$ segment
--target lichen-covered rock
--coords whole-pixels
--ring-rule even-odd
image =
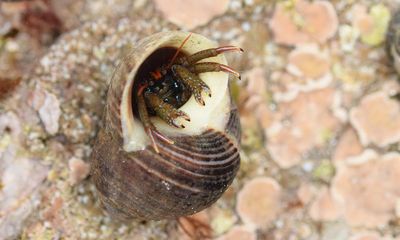
[[[353,22],[353,26],[359,30],[361,34],[361,42],[374,46],[378,45],[384,42],[388,25],[390,18],[390,10],[383,4],[372,5],[368,13],[367,5],[358,4],[353,6],[353,13],[354,17]]]
[[[239,193],[237,199],[237,204],[236,208],[239,215],[244,223],[254,228],[266,228],[277,216],[280,211],[282,206],[280,201],[281,193],[281,188],[279,184],[273,179],[265,177],[260,177],[252,180],[247,183]]]
[[[367,150],[361,155],[350,159],[351,164],[341,167],[338,171],[332,183],[332,188],[333,194],[338,203],[343,207],[343,211],[344,217],[349,224],[353,226],[374,227],[384,226],[393,217],[397,199],[400,197],[400,192],[398,186],[398,180],[400,176],[400,155],[397,153],[388,153],[383,155],[379,155],[371,150]]]
[[[336,147],[333,156],[334,163],[338,165],[343,164],[348,158],[359,155],[363,150],[363,148],[358,139],[357,133],[356,133],[354,129],[348,129],[342,134]]]
[[[31,156],[25,156],[26,152],[23,146],[24,137],[21,120],[14,112],[8,112],[0,115],[0,236],[4,239],[15,239],[23,228],[22,224],[26,222],[28,218],[32,213],[40,198],[39,191],[41,184],[45,179],[47,175],[48,168],[41,163],[40,159],[36,159]]]
[[[257,239],[255,231],[245,226],[236,226],[232,228],[231,229],[231,230],[217,239],[218,240],[255,240]]]
[[[319,191],[318,195],[310,207],[309,213],[312,219],[316,221],[333,221],[337,219],[340,215],[340,209],[338,205],[333,198],[333,197],[329,189],[325,188],[323,188],[323,189]]]
[[[314,147],[320,147],[327,141],[326,136],[336,131],[339,125],[339,123],[330,110],[333,104],[334,93],[333,89],[328,88],[307,93],[302,93],[292,101],[278,104],[278,112],[273,115],[273,121],[269,128],[265,130],[268,141],[267,148],[270,152],[273,159],[283,168],[289,168],[301,162],[301,156]]]
[[[337,14],[332,4],[328,1],[319,1],[309,2],[305,0],[298,0],[300,1],[295,1],[294,6],[285,6],[285,2],[278,3],[273,16],[270,22],[270,26],[274,34],[275,41],[281,44],[292,45],[296,45],[314,41],[322,43],[335,35],[338,27],[338,21]]]
[[[165,17],[165,18],[181,27],[185,29],[190,29],[206,23],[215,17],[224,13],[227,9],[229,4],[229,0],[221,0],[217,1],[207,0],[200,1],[192,0],[169,0],[171,1],[156,0],[155,2],[157,9],[161,11]]]
[[[365,145],[372,143],[377,145],[383,147],[400,140],[400,104],[381,90],[380,92],[376,92],[366,96],[361,100],[360,104],[352,109],[350,113],[350,121],[357,131],[359,137],[362,144]]]
[[[309,46],[304,46],[296,48],[289,54],[288,59],[288,64],[287,68],[289,72],[296,76],[308,78],[313,79],[318,79],[323,77],[329,72],[330,68],[330,64],[329,57],[326,52],[322,52],[316,45],[307,45]]]

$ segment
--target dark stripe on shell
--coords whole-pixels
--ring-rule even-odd
[[[95,149],[94,157],[95,167],[100,170],[93,171],[93,177],[102,196],[105,205],[114,209],[112,213],[122,218],[133,216],[143,219],[157,219],[174,218],[180,216],[193,214],[205,208],[217,200],[233,180],[239,166],[240,157],[237,147],[237,142],[232,142],[233,136],[228,136],[229,132],[224,133],[213,130],[209,130],[200,135],[175,138],[176,143],[171,145],[160,142],[161,155],[156,153],[151,147],[132,153],[128,153],[117,147],[111,147],[106,144]],[[111,136],[117,136],[109,132],[105,134],[108,143],[118,141]],[[118,153],[113,157],[110,152]],[[214,149],[218,149],[217,153]]]

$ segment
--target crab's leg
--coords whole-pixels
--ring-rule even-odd
[[[160,118],[170,125],[175,127],[178,128],[185,128],[184,124],[179,123],[178,125],[177,121],[179,117],[187,121],[191,121],[188,115],[184,112],[175,108],[170,104],[165,102],[157,95],[153,93],[145,93],[145,97],[146,101],[149,105],[149,107],[155,111]]]
[[[226,65],[214,62],[203,62],[201,63],[197,63],[191,66],[190,68],[196,73],[212,72],[216,72],[221,71],[233,74],[234,75],[238,78],[240,79],[241,77],[239,72],[238,72]]]
[[[180,58],[179,61],[184,64],[187,65],[191,65],[203,59],[211,57],[214,57],[222,53],[227,52],[234,51],[238,51],[243,52],[243,49],[239,47],[233,46],[222,46],[222,47],[206,49],[193,54],[187,57]]]
[[[158,147],[156,143],[156,137],[160,138],[162,140],[167,143],[172,144],[175,142],[166,137],[157,130],[150,120],[148,113],[147,108],[144,97],[142,93],[141,93],[137,95],[138,105],[138,110],[140,119],[143,125],[145,130],[151,141],[153,147],[156,152],[159,153],[159,151]]]
[[[172,68],[173,72],[184,82],[184,84],[188,86],[192,93],[198,103],[204,106],[206,104],[205,103],[202,97],[202,92],[204,91],[210,98],[211,96],[211,91],[209,87],[194,73],[193,73],[185,67],[184,67],[180,65],[173,65]]]

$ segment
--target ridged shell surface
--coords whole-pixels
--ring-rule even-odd
[[[176,143],[168,144],[158,140],[157,144],[161,153],[156,153],[151,146],[141,139],[144,144],[142,148],[132,150],[126,147],[127,142],[127,123],[132,123],[138,120],[123,120],[126,116],[131,116],[131,104],[123,104],[126,102],[131,103],[132,95],[132,81],[136,71],[145,58],[161,46],[167,46],[171,39],[179,35],[181,40],[188,33],[174,32],[166,32],[153,35],[139,42],[117,67],[110,83],[105,111],[103,118],[103,128],[99,131],[92,153],[92,176],[102,201],[108,211],[117,218],[133,218],[153,220],[170,219],[195,213],[209,206],[217,200],[232,182],[239,167],[240,158],[238,148],[240,136],[240,125],[237,111],[229,96],[229,90],[226,86],[226,92],[217,94],[228,96],[226,101],[220,104],[227,109],[222,128],[204,127],[200,132],[192,134],[186,132],[167,135]],[[140,124],[136,124],[128,128],[140,128]],[[147,137],[138,134],[132,137]]]
[[[393,15],[389,24],[389,25],[386,38],[386,50],[391,61],[392,61],[395,68],[398,73],[400,73],[400,10],[397,10]]]

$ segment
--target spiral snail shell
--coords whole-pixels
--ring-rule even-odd
[[[208,85],[213,96],[205,98],[205,106],[200,106],[192,96],[179,108],[190,117],[190,122],[185,123],[185,128],[177,128],[169,125],[156,116],[151,116],[151,121],[162,134],[173,140],[173,144],[162,141],[156,141],[157,152],[151,142],[137,113],[135,99],[137,88],[135,84],[140,80],[143,71],[147,71],[149,64],[161,65],[168,54],[177,50],[181,45],[180,54],[190,55],[205,49],[216,48],[215,43],[200,35],[194,34],[187,40],[188,32],[162,32],[143,39],[137,43],[116,68],[110,83],[107,97],[102,129],[98,133],[91,156],[92,166],[92,176],[104,206],[112,216],[125,219],[132,218],[151,220],[169,219],[193,214],[209,206],[217,200],[232,182],[239,167],[240,159],[239,153],[240,125],[237,110],[230,97],[228,82],[229,75],[223,72],[205,72],[198,75]],[[223,55],[207,58],[207,61],[225,64],[226,60]],[[186,39],[185,45],[180,44]]]
[[[388,55],[394,66],[395,70],[399,73],[400,73],[400,12],[398,9],[393,15],[389,24],[388,31],[387,29],[386,44],[386,50]]]

